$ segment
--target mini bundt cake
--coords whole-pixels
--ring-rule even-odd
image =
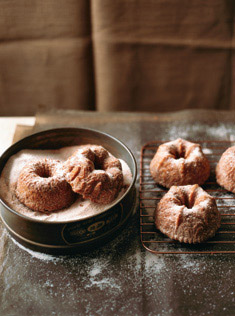
[[[232,192],[235,193],[235,146],[228,148],[222,155],[216,167],[216,175],[217,183],[223,187],[227,190]]]
[[[175,240],[186,243],[200,243],[214,236],[221,223],[221,217],[216,205],[215,199],[212,197],[200,187],[196,183],[195,185],[177,186],[172,186],[170,189],[159,202],[155,211],[155,225],[162,233]]]
[[[169,188],[173,185],[203,184],[208,178],[210,173],[210,168],[209,161],[203,153],[200,145],[179,138],[179,139],[169,142],[163,144],[159,146],[155,155],[150,164],[150,172],[155,182],[165,187]]]
[[[66,175],[66,179],[70,184],[74,192],[78,193],[83,196],[84,199],[88,199],[95,203],[104,204],[109,204],[116,198],[123,184],[123,178],[122,167],[120,161],[112,155],[104,148],[102,146],[94,145],[83,145],[64,163],[64,170]]]
[[[60,170],[62,167],[60,161],[48,159],[42,159],[28,164],[24,167],[20,173],[16,186],[16,195],[19,201],[31,209],[35,211],[46,212],[50,212],[59,210],[69,206],[71,204],[72,204],[75,198],[75,194],[72,190],[70,186],[65,179]]]

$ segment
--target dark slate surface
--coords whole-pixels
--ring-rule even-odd
[[[103,247],[86,254],[79,254],[71,256],[51,256],[33,252],[22,247],[11,238],[0,222],[0,315],[108,315],[218,315],[235,315],[235,280],[234,255],[156,255],[144,250],[140,243],[138,210],[120,235]],[[132,151],[139,163],[140,148],[148,141],[159,139],[166,140],[172,140],[178,137],[199,140],[207,139],[224,140],[235,140],[234,113],[211,112],[205,111],[190,111],[160,115],[156,114],[132,114],[128,113],[102,114],[94,113],[52,111],[38,114],[35,131],[62,126],[90,127],[109,133],[123,141]]]

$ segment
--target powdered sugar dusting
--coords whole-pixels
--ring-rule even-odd
[[[202,201],[201,201],[199,205],[201,206],[199,207],[206,208],[210,205],[209,204],[210,199],[208,198],[206,198]]]
[[[25,315],[26,310],[38,315],[97,315],[108,316],[112,315],[129,316],[157,315],[161,316],[176,315],[234,315],[234,255],[199,255],[195,254],[163,255],[152,254],[141,247],[139,241],[139,218],[136,217],[136,222],[130,226],[114,241],[98,251],[92,252],[87,255],[81,255],[66,257],[57,261],[39,259],[19,248],[9,240],[9,244],[0,250],[0,257],[2,270],[0,286],[3,290],[1,298],[0,314],[8,314],[14,309],[20,315]],[[142,125],[130,122],[117,126],[120,130],[116,135],[130,143],[136,155],[140,145],[154,138],[166,140],[182,137],[193,140],[203,140],[207,138],[221,140],[235,140],[234,125],[220,123],[212,127],[205,124],[179,122],[171,120],[161,125],[155,124]],[[104,128],[108,132],[114,132],[112,123],[107,123]],[[219,201],[225,205],[232,205],[231,199]],[[134,131],[137,137],[129,137]],[[229,207],[222,211],[231,212]],[[168,251],[169,247],[159,248]],[[203,149],[204,153],[211,154]],[[232,196],[226,193],[227,198]]]
[[[189,161],[193,161],[196,159],[194,158],[201,157],[202,155],[202,153],[199,147],[195,147],[192,151],[189,156],[186,160],[186,161],[191,162]]]
[[[25,247],[21,244],[18,242],[8,234],[8,238],[9,236],[13,242],[20,248],[25,251],[33,257],[39,259],[39,260],[48,261],[58,262],[60,259],[60,257],[56,256],[54,256],[47,254],[39,252],[37,252]]]
[[[91,277],[95,277],[96,276],[102,272],[102,269],[98,266],[96,265],[91,269],[90,274]]]
[[[206,154],[212,154],[213,153],[211,149],[207,148],[203,148],[203,153]]]
[[[156,256],[156,255],[149,252],[146,252],[145,257],[145,267],[146,273],[153,273],[151,274],[156,275],[160,273],[161,273],[162,269],[166,268],[165,267],[165,262],[163,257]]]
[[[14,209],[25,216],[44,221],[65,221],[79,219],[84,219],[84,218],[96,215],[106,210],[125,193],[126,189],[132,183],[132,175],[129,166],[121,158],[120,161],[122,166],[124,182],[123,182],[124,186],[119,193],[116,199],[111,203],[107,205],[101,205],[87,200],[83,200],[79,195],[74,203],[69,207],[62,210],[49,213],[35,212],[26,207],[19,202],[14,193],[17,180],[22,169],[28,162],[34,161],[45,158],[54,159],[64,161],[80,146],[73,146],[71,147],[66,147],[56,150],[22,150],[10,158],[4,168],[0,180],[0,192],[6,202]],[[61,175],[60,171],[58,171]]]

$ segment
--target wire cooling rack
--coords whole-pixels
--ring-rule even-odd
[[[215,167],[223,152],[229,147],[233,145],[230,141],[200,141],[190,140],[201,145],[204,153],[207,157],[210,163],[211,169],[210,177],[202,187],[205,190],[216,199],[217,206],[221,214],[221,226],[214,237],[203,243],[197,244],[185,244],[170,239],[155,228],[154,221],[154,211],[159,201],[168,190],[158,185],[153,181],[149,169],[150,163],[159,145],[163,143],[162,141],[155,141],[147,143],[142,147],[140,161],[140,188],[139,192],[140,204],[140,233],[142,245],[150,252],[158,254],[207,254],[230,253],[235,253],[235,194],[228,192],[216,183],[215,172]]]

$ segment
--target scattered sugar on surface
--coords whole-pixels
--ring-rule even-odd
[[[31,256],[40,260],[47,261],[51,261],[56,262],[60,260],[60,257],[56,256],[54,256],[47,254],[39,252],[37,252],[25,247],[8,234],[9,238],[20,248],[30,254]]]
[[[190,271],[190,273],[196,274],[198,273],[202,273],[204,269],[203,265],[192,257],[192,255],[182,254],[181,253],[180,262],[180,266],[182,269]]]
[[[163,256],[156,256],[156,254],[152,254],[151,252],[147,251],[145,255],[145,271],[147,274],[151,274],[151,273],[156,276],[158,274],[165,268],[165,262]]]
[[[50,280],[45,280],[47,281],[43,284],[47,287],[54,287],[54,285]]]
[[[32,269],[29,270],[29,273],[36,273],[40,280],[40,273],[42,279],[37,283],[37,288],[41,288],[41,293],[37,294],[38,303],[40,300],[47,301],[44,296],[51,297],[58,297],[62,300],[70,299],[70,303],[75,303],[74,299],[80,297],[79,302],[85,306],[88,314],[94,310],[94,304],[96,304],[95,308],[103,315],[107,315],[111,307],[116,308],[120,304],[118,297],[122,296],[128,289],[124,287],[125,282],[132,284],[131,290],[138,293],[138,280],[140,276],[138,272],[140,269],[140,252],[138,252],[138,256],[127,254],[123,257],[116,257],[117,251],[120,247],[120,243],[126,242],[126,235],[117,237],[110,245],[88,255],[66,256],[56,257],[35,252],[27,249],[11,238],[16,246],[25,251],[31,256],[28,260],[23,253],[16,251],[12,252],[12,256],[18,252],[18,257],[22,256],[24,264],[32,263]],[[22,291],[31,287],[31,293],[33,293],[35,285],[31,278],[27,278],[28,281],[22,285]],[[122,266],[127,264],[128,258],[131,258],[131,265],[127,267],[131,274],[125,274],[125,278],[123,278],[123,270]],[[14,281],[9,274],[6,281],[9,285]],[[93,295],[99,294],[99,301],[92,299]],[[86,300],[84,295],[79,295],[80,291],[86,291]],[[49,268],[50,264],[56,265],[53,269]],[[135,242],[134,248],[131,252],[136,249],[137,243]],[[35,262],[38,258],[40,262]],[[138,262],[136,269],[136,261]],[[133,269],[135,272],[133,275]]]
[[[212,154],[213,152],[211,149],[207,148],[203,148],[203,153],[206,154]]]
[[[75,314],[80,309],[83,315],[108,315],[112,314],[129,315],[156,315],[167,316],[172,314],[185,315],[219,315],[218,307],[222,305],[214,299],[222,297],[224,306],[223,310],[226,315],[232,315],[231,307],[234,302],[234,286],[230,281],[234,272],[234,258],[228,256],[184,254],[176,255],[157,255],[139,249],[138,242],[131,242],[131,238],[135,235],[135,240],[139,239],[137,230],[132,227],[110,244],[99,252],[93,253],[88,256],[82,256],[60,259],[54,263],[52,259],[38,261],[37,255],[31,259],[26,258],[24,264],[29,267],[26,282],[22,286],[21,291],[24,300],[32,300],[38,294],[34,302],[41,302],[52,314],[63,315],[63,306],[75,306],[76,309],[72,310],[71,315]],[[18,269],[18,262],[12,269],[16,269],[16,274],[8,273],[4,282],[9,285],[9,291],[6,291],[6,295],[11,293],[10,289],[15,285],[17,273],[25,277],[24,269]],[[212,131],[218,134],[218,139],[225,139],[223,127]],[[60,311],[51,311],[51,304],[60,300]],[[36,281],[42,279],[42,291],[37,290],[41,283],[34,284],[33,272],[36,276]],[[14,256],[18,256],[22,261],[22,254],[16,249]],[[10,304],[16,304],[17,297],[12,296]],[[199,132],[205,134],[201,124]],[[225,205],[232,202],[228,200],[223,201]],[[184,131],[185,125],[180,130]],[[176,139],[174,134],[171,139]],[[143,313],[143,307],[147,308]],[[179,130],[180,136],[184,137]],[[186,132],[185,137],[190,134]],[[52,269],[48,266],[52,264]],[[29,266],[26,260],[30,262]],[[205,303],[207,307],[205,312]]]
[[[232,124],[217,124],[213,126],[209,126],[206,124],[197,123],[191,124],[182,124],[182,122],[176,122],[174,125],[170,124],[168,128],[165,129],[165,139],[172,140],[174,140],[179,137],[185,139],[189,138],[193,139],[193,135],[195,137],[195,141],[197,139],[207,140],[205,139],[215,139],[215,135],[216,136],[216,140],[223,140],[227,139],[232,141],[235,140],[234,127]]]
[[[93,277],[98,276],[101,272],[102,274],[103,269],[107,267],[107,262],[106,262],[103,260],[99,260],[95,258],[91,260],[90,265],[90,270],[88,272],[91,277]]]
[[[90,276],[92,277],[96,276],[101,273],[102,269],[99,267],[96,266],[93,268],[92,269],[90,272]]]
[[[89,271],[89,281],[86,283],[84,288],[87,289],[93,288],[95,287],[101,290],[109,290],[121,292],[121,286],[119,283],[121,282],[114,278],[110,277],[105,273],[99,273],[103,270],[98,270],[100,269],[96,268],[91,271]],[[94,273],[95,271],[95,275]]]
[[[102,279],[97,281],[93,278],[90,278],[91,284],[92,285],[87,285],[86,284],[85,289],[87,289],[91,286],[94,287],[92,286],[97,286],[100,290],[104,290],[104,289],[108,288],[112,287],[110,288],[116,289],[120,291],[121,290],[121,286],[118,286],[120,285],[114,283],[113,280],[111,280],[107,278],[102,278]]]
[[[230,141],[233,141],[231,142],[235,141],[235,134],[231,134],[230,137]]]

